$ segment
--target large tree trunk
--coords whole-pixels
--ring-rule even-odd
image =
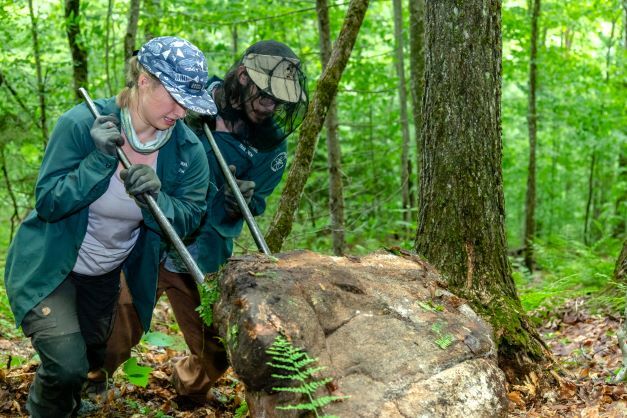
[[[295,213],[307,179],[311,170],[311,165],[319,134],[321,130],[329,107],[336,94],[338,84],[349,58],[369,4],[369,0],[351,0],[346,16],[327,66],[321,75],[309,106],[307,114],[301,127],[294,160],[289,171],[286,183],[276,212],[266,237],[269,248],[274,252],[280,251],[284,241],[291,231]]]
[[[66,0],[65,5],[66,31],[72,56],[74,80],[74,93],[78,102],[81,98],[78,88],[87,86],[88,78],[88,64],[87,53],[80,31],[80,0]]]
[[[416,184],[419,184],[420,176],[421,156],[421,152],[422,106],[424,67],[424,56],[423,39],[424,25],[423,21],[424,13],[424,0],[409,0],[410,25],[409,23],[410,42],[409,46],[410,52],[410,59],[411,91],[413,115],[415,130],[416,158],[416,174],[417,172]],[[419,202],[412,202],[415,208],[419,206]]]
[[[329,209],[331,220],[331,230],[333,246],[333,253],[338,256],[343,255],[345,243],[344,234],[344,206],[343,187],[341,173],[341,148],[338,136],[338,126],[337,109],[335,99],[333,99],[330,104],[325,124],[327,132],[327,150],[329,181]],[[332,50],[330,29],[327,0],[317,0],[316,5],[320,37],[320,45],[322,68],[325,69],[331,55]]]
[[[409,134],[407,112],[407,97],[405,84],[404,63],[403,21],[401,0],[393,0],[394,18],[395,46],[395,61],[398,80],[398,90],[400,113],[400,123],[402,136],[401,157],[401,180],[403,221],[409,224],[411,211],[410,192],[410,174],[409,151]]]
[[[450,1],[427,1],[425,11],[425,90],[423,114],[420,216],[415,250],[446,275],[453,291],[468,299],[476,309],[492,323],[498,348],[499,363],[511,381],[521,378],[531,370],[537,370],[543,360],[550,355],[537,332],[529,321],[518,298],[507,256],[507,248],[504,227],[504,200],[501,163],[502,154],[500,100],[501,96],[501,1],[468,0],[462,3]]]
[[[38,30],[37,26],[38,22],[34,12],[32,0],[29,0],[29,8],[31,23],[31,32],[33,44],[33,53],[35,60],[37,79],[37,87],[40,111],[39,118],[39,125],[42,136],[43,149],[47,146],[48,135],[46,112],[45,87],[42,74],[41,57],[38,39]],[[17,94],[13,96],[17,98]]]
[[[127,72],[128,68],[128,61],[132,56],[133,52],[135,49],[136,40],[138,25],[140,5],[140,0],[130,0],[129,13],[127,29],[124,40],[124,51],[125,73]]]
[[[537,59],[538,24],[540,9],[540,0],[533,0],[533,7],[531,17],[531,35],[530,52],[529,75],[528,118],[529,148],[528,172],[525,209],[524,256],[525,264],[529,271],[533,271],[533,242],[535,238],[535,218],[536,196],[536,150],[537,128],[536,93]]]

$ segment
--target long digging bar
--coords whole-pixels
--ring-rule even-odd
[[[152,214],[163,231],[178,252],[186,266],[189,272],[198,284],[204,283],[204,276],[200,269],[192,257],[181,239],[176,232],[159,207],[153,196],[146,192],[143,196]],[[94,117],[99,117],[100,115],[94,103],[85,89],[81,87],[79,91],[84,98],[87,105]],[[124,168],[128,169],[131,165],[130,161],[120,146],[116,146],[116,152]]]
[[[236,183],[235,179],[221,153],[209,128],[206,123],[203,123],[203,128],[218,162],[228,184],[234,194],[239,207],[255,241],[260,251],[267,255],[271,255],[270,250],[249,208]]]

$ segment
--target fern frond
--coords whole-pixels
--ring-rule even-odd
[[[273,387],[274,391],[294,393],[304,395],[310,402],[293,405],[277,406],[276,409],[281,410],[302,410],[313,411],[315,416],[318,417],[320,409],[332,402],[343,399],[347,399],[349,397],[327,396],[315,398],[315,392],[333,380],[330,377],[318,379],[313,377],[326,367],[320,366],[313,366],[319,359],[309,357],[306,351],[300,348],[296,348],[284,336],[279,334],[273,343],[265,352],[273,359],[266,364],[284,373],[282,374],[272,374],[273,379],[274,378],[299,382],[299,385],[286,387]]]

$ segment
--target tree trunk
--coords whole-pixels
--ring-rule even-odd
[[[625,381],[627,376],[627,294],[625,300],[626,301],[623,324],[617,331],[617,336],[618,344],[622,354],[622,363],[623,365],[617,374],[613,378],[613,383],[619,383]],[[625,284],[627,277],[627,239],[623,244],[622,250],[617,260],[614,272],[614,278],[617,283]]]
[[[373,106],[371,102],[369,105],[368,118],[368,133],[369,155],[372,180],[371,178],[371,183],[376,191],[381,190],[379,168],[376,162],[375,142],[374,133],[374,127]],[[376,194],[372,200],[371,198],[371,208],[372,216],[376,219],[379,215],[379,202]]]
[[[276,212],[266,237],[269,248],[274,252],[280,251],[284,241],[291,231],[295,213],[307,179],[310,173],[313,156],[317,143],[318,136],[321,130],[329,107],[336,93],[338,84],[349,58],[369,4],[369,0],[351,0],[344,22],[337,39],[327,66],[321,75],[309,106],[307,114],[302,124],[293,162],[289,171],[287,180]]]
[[[623,237],[627,232],[627,211],[625,202],[627,201],[627,191],[624,187],[623,190],[617,198],[615,208],[615,212],[618,218],[618,222],[614,228],[612,235],[616,238]],[[627,184],[627,146],[624,143],[619,154],[618,169],[618,181],[622,184]],[[623,49],[621,58],[619,62],[623,67],[627,64],[627,0],[622,0],[623,12]]]
[[[588,191],[585,214],[584,225],[583,239],[585,244],[587,245],[590,243],[589,234],[590,212],[591,213],[592,202],[595,189],[594,186],[595,180],[594,182],[595,164],[596,166],[597,153],[596,149],[593,149],[590,161],[590,164],[588,180]]]
[[[337,129],[338,125],[337,110],[335,99],[333,99],[329,107],[325,124],[327,131],[327,149],[329,180],[329,209],[331,220],[331,226],[333,246],[333,253],[338,256],[343,255],[345,243],[344,234],[344,204],[341,163],[341,147],[339,142]],[[332,49],[327,0],[317,0],[316,5],[320,38],[320,45],[322,68],[325,69],[330,58]]]
[[[611,59],[611,51],[613,46],[614,40],[616,21],[617,20],[612,20],[611,27],[611,32],[610,37],[608,41],[608,44],[606,54],[606,72],[605,83],[609,83],[610,79]]]
[[[236,61],[239,57],[238,37],[237,24],[233,24],[231,27],[232,52],[232,53],[234,61],[235,59]]]
[[[42,73],[41,58],[38,39],[38,30],[37,26],[38,22],[34,12],[32,0],[29,0],[29,8],[31,23],[31,32],[33,44],[33,53],[35,60],[37,79],[37,88],[40,112],[39,119],[39,125],[42,137],[43,150],[47,146],[48,134],[46,112],[45,87]],[[17,94],[13,96],[17,98]]]
[[[160,30],[159,28],[160,24],[161,9],[160,0],[146,0],[144,3],[144,15],[145,19],[143,33],[144,31],[144,43],[154,38],[159,36]]]
[[[627,0],[623,0],[622,2],[623,12],[623,45],[624,53],[626,49],[627,51]]]
[[[21,221],[19,214],[19,206],[17,200],[18,200],[11,183],[7,166],[5,154],[5,147],[1,145],[0,150],[0,160],[1,170],[3,174],[5,181],[5,186],[10,199],[13,211],[10,218],[10,232],[9,237],[7,242],[11,242],[15,231],[17,227]]]
[[[128,69],[128,61],[132,56],[133,52],[135,49],[136,39],[138,24],[140,5],[140,0],[131,0],[130,2],[128,22],[127,29],[124,40],[124,53],[125,75]]]
[[[493,324],[500,364],[511,382],[521,379],[531,370],[539,370],[550,353],[526,315],[518,297],[509,265],[504,227],[504,208],[500,101],[501,95],[501,1],[468,0],[463,3],[449,0],[425,2],[425,89],[423,115],[420,217],[416,240],[416,250],[445,275],[453,291],[469,300],[475,309]]]
[[[528,118],[529,148],[528,172],[525,209],[524,255],[524,263],[529,271],[533,271],[533,242],[535,238],[536,177],[536,153],[537,131],[536,90],[537,61],[538,24],[540,9],[540,4],[541,0],[534,0],[531,18],[531,33],[530,52],[529,75]]]
[[[80,29],[80,0],[66,0],[65,5],[66,31],[72,56],[74,80],[74,91],[77,102],[81,100],[81,96],[78,90],[79,87],[84,87],[88,85],[88,65],[87,54],[81,34]]]
[[[3,72],[0,69],[0,86],[4,85],[20,107],[26,116],[27,114],[29,118],[35,125],[39,125],[40,123],[32,113],[30,109],[26,106],[16,91],[9,82]]]
[[[410,43],[410,61],[411,89],[413,116],[415,131],[416,157],[417,176],[415,184],[419,184],[420,178],[421,155],[422,151],[420,146],[421,140],[422,119],[421,114],[422,110],[422,106],[424,67],[424,55],[423,40],[424,24],[423,20],[424,14],[424,0],[409,0],[410,24],[409,23]],[[420,202],[412,202],[413,207],[418,207]]]
[[[625,284],[627,281],[627,240],[625,240],[622,247],[622,250],[617,260],[614,272],[614,277],[617,282]]]
[[[411,204],[410,201],[409,179],[410,175],[409,170],[409,136],[407,112],[407,97],[405,85],[404,62],[403,23],[401,0],[393,0],[394,18],[395,46],[395,61],[398,80],[398,90],[400,114],[400,123],[402,135],[401,158],[401,180],[403,221],[409,224]],[[403,236],[407,235],[404,232]]]
[[[109,60],[111,50],[110,35],[112,21],[112,17],[113,5],[114,0],[108,0],[108,4],[106,20],[105,26],[105,69],[106,81],[108,89],[109,96],[114,96],[114,90],[111,82],[110,59]]]

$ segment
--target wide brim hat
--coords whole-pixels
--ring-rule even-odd
[[[296,58],[254,53],[248,53],[243,58],[242,63],[246,69],[249,76],[254,83],[258,87],[263,91],[282,101],[287,102],[296,103],[305,99],[300,79],[301,75],[300,65],[300,61]]]
[[[207,63],[203,53],[195,46],[188,41],[178,37],[167,36],[154,38],[143,45],[137,55],[139,61],[146,70],[157,78],[177,103],[186,109],[205,115],[217,115],[217,108],[211,96],[204,88],[208,80]]]

